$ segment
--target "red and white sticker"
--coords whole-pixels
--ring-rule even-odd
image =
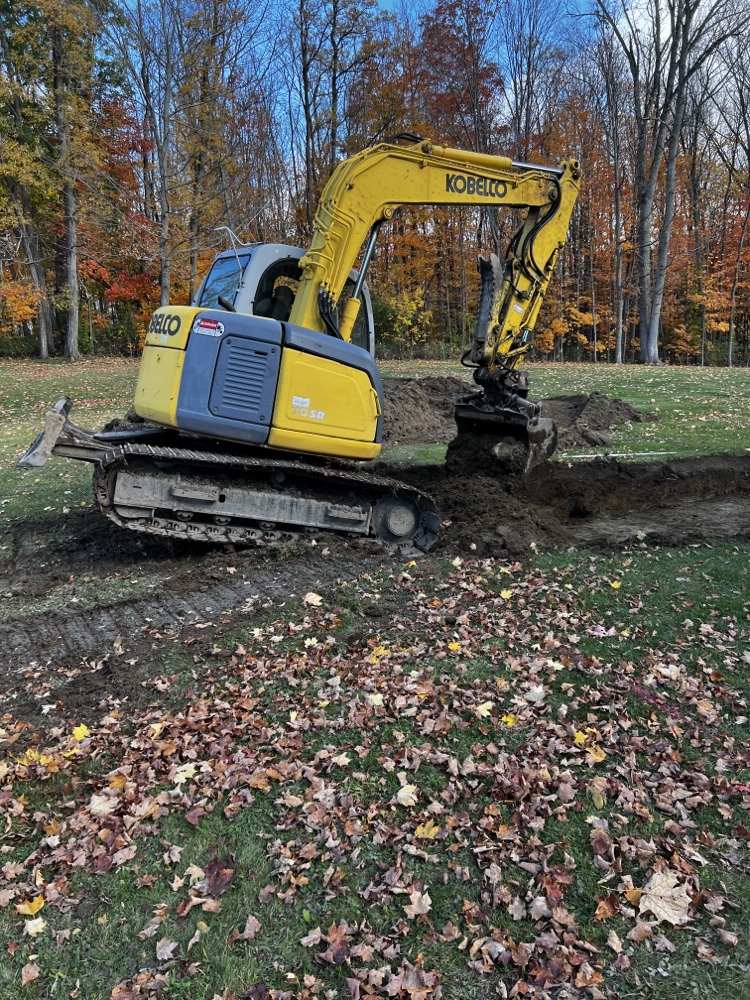
[[[224,332],[224,325],[220,321],[204,317],[199,317],[195,322],[192,329],[193,333],[216,337],[222,336]]]

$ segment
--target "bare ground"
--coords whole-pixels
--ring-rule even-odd
[[[324,538],[278,550],[219,548],[166,541],[119,529],[93,509],[10,525],[5,532],[13,553],[0,570],[0,709],[33,719],[84,718],[95,711],[104,694],[118,691],[131,707],[155,699],[154,676],[167,672],[174,649],[192,645],[199,660],[229,632],[270,613],[286,598],[312,590],[334,599],[340,583],[377,570],[392,559],[374,545]],[[437,555],[470,555],[517,559],[536,547],[612,547],[628,541],[676,544],[702,539],[750,537],[750,457],[711,457],[661,463],[621,464],[613,460],[584,463],[548,463],[521,480],[475,474],[457,476],[441,466],[385,468],[434,496],[444,520]],[[454,396],[468,388],[456,378],[387,383],[387,438],[392,441],[447,441],[455,434],[451,416]],[[565,446],[604,443],[609,429],[625,422],[648,418],[622,403],[596,395],[549,400],[544,411],[557,421]],[[361,619],[365,635],[390,611],[387,595]]]

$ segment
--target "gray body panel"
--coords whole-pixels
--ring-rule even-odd
[[[203,310],[196,318],[188,338],[177,406],[177,422],[181,430],[226,440],[258,445],[266,444],[270,428],[278,380],[282,347],[338,362],[366,373],[379,397],[382,411],[384,402],[382,380],[373,358],[366,350],[336,338],[265,318],[217,310]],[[200,332],[202,319],[208,320],[206,327],[220,325],[212,335]],[[375,442],[382,441],[383,416],[377,420]]]

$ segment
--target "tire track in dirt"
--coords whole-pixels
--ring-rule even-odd
[[[160,594],[98,607],[92,606],[79,610],[70,603],[50,613],[8,620],[0,624],[0,663],[11,670],[28,665],[30,661],[79,663],[88,657],[100,657],[111,651],[118,637],[142,636],[148,629],[177,635],[190,623],[209,621],[227,611],[235,613],[246,605],[249,598],[260,598],[272,602],[295,594],[299,596],[310,590],[329,589],[339,579],[353,579],[369,567],[375,569],[388,557],[378,552],[320,557],[311,548],[309,553],[283,563],[262,564],[265,557],[254,552],[239,559],[219,554],[218,563],[238,564],[236,581],[196,585],[194,565],[183,569],[173,564],[164,564],[165,580]],[[215,568],[217,553],[209,553],[202,570]],[[243,568],[246,576],[239,575]]]

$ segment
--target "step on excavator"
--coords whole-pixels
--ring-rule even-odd
[[[383,386],[374,357],[374,318],[365,278],[380,227],[402,205],[485,206],[527,210],[503,260],[480,258],[481,291],[474,340],[461,362],[472,368],[477,390],[456,400],[457,438],[449,448],[448,461],[479,440],[481,458],[501,472],[523,474],[555,451],[555,426],[528,397],[528,380],[520,365],[532,345],[534,326],[578,196],[582,171],[573,159],[555,168],[435,145],[431,141],[400,138],[370,147],[338,165],[322,193],[308,250],[277,244],[240,244],[230,231],[232,247],[217,256],[191,306],[165,306],[155,310],[146,335],[134,401],[135,417],[91,433],[70,421],[71,401],[63,397],[47,414],[45,428],[18,463],[23,468],[40,467],[53,455],[94,463],[94,495],[103,514],[125,528],[178,538],[231,543],[273,542],[330,530],[351,538],[373,539],[404,555],[429,550],[437,538],[441,519],[430,497],[401,482],[369,473],[362,465],[380,455],[383,429]]]

